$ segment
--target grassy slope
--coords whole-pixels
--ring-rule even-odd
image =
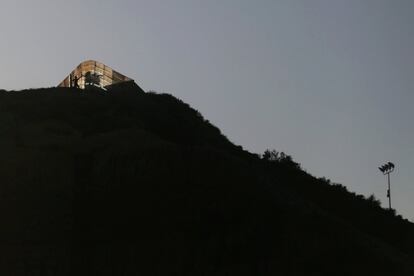
[[[53,88],[15,92],[0,92],[0,147],[2,154],[0,161],[0,215],[2,219],[0,257],[2,274],[52,271],[54,275],[94,274],[101,275],[133,275],[143,272],[153,275],[316,275],[405,275],[410,275],[413,252],[412,224],[339,186],[334,186],[303,171],[292,163],[264,161],[234,145],[196,111],[170,95],[145,93],[134,87],[118,88],[108,93]]]

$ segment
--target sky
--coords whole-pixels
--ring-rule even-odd
[[[252,152],[261,153],[268,148],[288,153],[309,173],[347,186],[349,190],[368,196],[373,194],[387,207],[386,180],[377,167],[390,160],[396,164],[396,170],[391,176],[393,207],[406,218],[414,221],[414,112],[414,1],[408,0],[166,0],[0,0],[0,88],[11,90],[55,86],[81,62],[90,59],[98,60],[134,79],[143,89],[169,93],[183,100],[199,111],[233,142]]]

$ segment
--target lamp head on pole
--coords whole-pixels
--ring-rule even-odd
[[[394,171],[395,167],[395,165],[391,162],[389,162],[385,164],[380,167],[377,168],[385,175],[386,174],[388,174]]]

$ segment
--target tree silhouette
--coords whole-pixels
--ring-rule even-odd
[[[102,76],[96,73],[91,72],[87,71],[85,75],[85,83],[86,85],[95,86],[100,86],[101,82],[101,78]]]

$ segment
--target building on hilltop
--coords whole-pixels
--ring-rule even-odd
[[[130,82],[134,82],[134,80],[130,78],[125,76],[102,63],[91,60],[80,63],[57,87],[71,87],[83,89],[87,88],[91,86],[98,87],[104,89],[108,87],[116,84]]]

